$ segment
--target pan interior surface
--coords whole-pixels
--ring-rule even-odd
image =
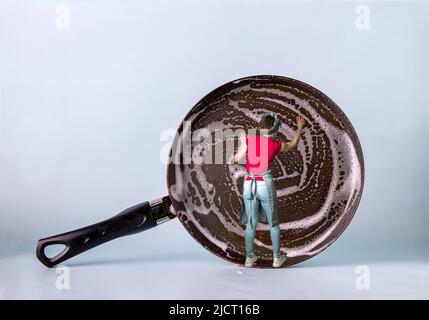
[[[256,127],[263,113],[275,112],[283,123],[275,139],[284,142],[292,140],[297,128],[295,118],[300,114],[305,121],[298,147],[286,153],[279,153],[271,167],[277,191],[281,233],[281,251],[289,256],[284,266],[289,266],[305,260],[319,253],[333,243],[349,224],[358,206],[362,193],[364,181],[364,160],[358,137],[351,123],[339,107],[328,97],[313,87],[298,80],[277,76],[253,76],[230,82],[214,90],[197,103],[187,115],[178,130],[170,154],[171,160],[167,169],[167,182],[173,209],[188,232],[203,246],[211,252],[233,263],[243,264],[245,259],[244,232],[246,226],[239,223],[245,168],[244,164],[228,164],[228,143],[237,150],[238,140],[234,133],[238,129],[248,129]],[[259,258],[255,267],[271,267],[273,259],[269,225],[264,223],[258,224],[253,250]],[[204,162],[192,161],[192,154],[208,156]],[[192,137],[189,150],[183,146],[184,137]],[[209,147],[213,150],[223,150],[219,160],[219,152],[206,153]],[[197,131],[203,134],[193,136]]]

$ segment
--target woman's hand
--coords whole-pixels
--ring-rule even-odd
[[[300,115],[297,115],[296,118],[296,120],[298,127],[302,128],[305,122],[304,118]]]
[[[295,136],[292,141],[282,143],[281,151],[286,152],[296,147],[300,139],[301,131],[302,133],[302,128],[305,122],[303,117],[301,115],[297,115],[296,118],[297,125],[298,127]]]

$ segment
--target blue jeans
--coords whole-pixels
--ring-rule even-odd
[[[259,204],[261,204],[266,214],[269,224],[272,225],[271,220],[273,216],[272,211],[272,204],[270,203],[270,199],[267,187],[265,181],[254,181],[255,186],[252,194],[251,181],[249,180],[245,180],[243,188],[243,196],[246,212],[248,219],[245,232],[245,239],[246,255],[251,258],[254,254],[253,250],[256,228],[256,223],[251,224],[251,217],[257,216],[254,211],[259,209]],[[273,250],[273,255],[277,257],[280,256],[280,234],[281,234],[279,225],[270,228],[270,234]]]

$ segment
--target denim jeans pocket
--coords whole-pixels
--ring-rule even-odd
[[[261,182],[257,184],[257,197],[260,201],[265,202],[271,201],[270,200],[269,192],[267,186],[265,183],[265,182]]]
[[[243,198],[245,199],[250,200],[254,197],[252,197],[251,182],[253,181],[249,180],[245,180],[243,184]]]

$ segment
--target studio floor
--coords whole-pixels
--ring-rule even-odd
[[[296,266],[285,269],[274,270],[246,269],[231,265],[213,257],[209,258],[189,255],[143,255],[133,258],[98,258],[91,255],[85,255],[70,261],[66,266],[50,269],[46,268],[37,261],[34,256],[29,253],[2,258],[0,262],[0,299],[7,299],[429,299],[429,261],[367,261],[363,264],[352,263],[330,262],[328,258],[315,258]]]

